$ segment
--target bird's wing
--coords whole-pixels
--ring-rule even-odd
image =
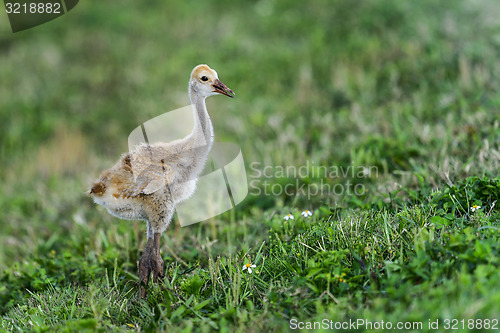
[[[135,186],[134,185],[133,195],[146,194],[151,194],[175,182],[176,176],[176,172],[174,166],[168,163],[165,159],[155,158],[152,156],[145,156],[141,154],[134,154],[132,157],[132,168]]]

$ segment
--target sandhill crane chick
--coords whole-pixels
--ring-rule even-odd
[[[189,82],[189,96],[193,106],[194,126],[192,132],[184,138],[169,143],[140,144],[132,151],[123,155],[113,167],[103,172],[88,192],[97,204],[104,206],[110,214],[123,219],[136,220],[145,220],[147,225],[147,244],[139,262],[140,298],[145,297],[150,274],[153,273],[153,281],[157,282],[159,278],[163,278],[163,261],[160,254],[160,237],[171,221],[175,206],[192,195],[195,190],[197,178],[203,169],[214,139],[212,124],[205,103],[207,97],[220,94],[233,98],[234,92],[219,80],[217,72],[206,65],[198,65],[193,69]]]

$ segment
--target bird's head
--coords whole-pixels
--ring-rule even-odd
[[[202,64],[195,67],[191,74],[190,83],[190,87],[195,91],[204,97],[209,97],[218,94],[222,94],[232,98],[234,97],[234,92],[219,80],[218,77],[217,72],[206,65]]]

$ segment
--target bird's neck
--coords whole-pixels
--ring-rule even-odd
[[[191,134],[191,138],[194,142],[196,147],[205,146],[209,147],[213,144],[214,136],[213,129],[210,117],[207,110],[205,101],[205,97],[202,96],[191,87],[190,88],[190,99],[193,106],[194,126],[193,130]]]

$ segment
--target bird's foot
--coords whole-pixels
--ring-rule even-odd
[[[146,289],[148,285],[150,273],[151,273],[151,265],[149,260],[152,250],[152,244],[150,244],[150,240],[148,238],[148,242],[142,255],[139,261],[139,282],[140,284],[139,299],[146,298]]]
[[[153,274],[153,282],[157,284],[158,280],[162,281],[164,277],[164,263],[162,258],[159,252],[152,251],[151,255],[150,256],[150,263]]]
[[[164,263],[161,257],[159,247],[159,234],[155,234],[154,241],[152,238],[148,239],[148,243],[147,243],[144,251],[139,262],[139,281],[140,285],[139,298],[141,299],[146,297],[146,289],[148,285],[149,279],[151,272],[153,273],[153,282],[156,283],[164,278]]]

